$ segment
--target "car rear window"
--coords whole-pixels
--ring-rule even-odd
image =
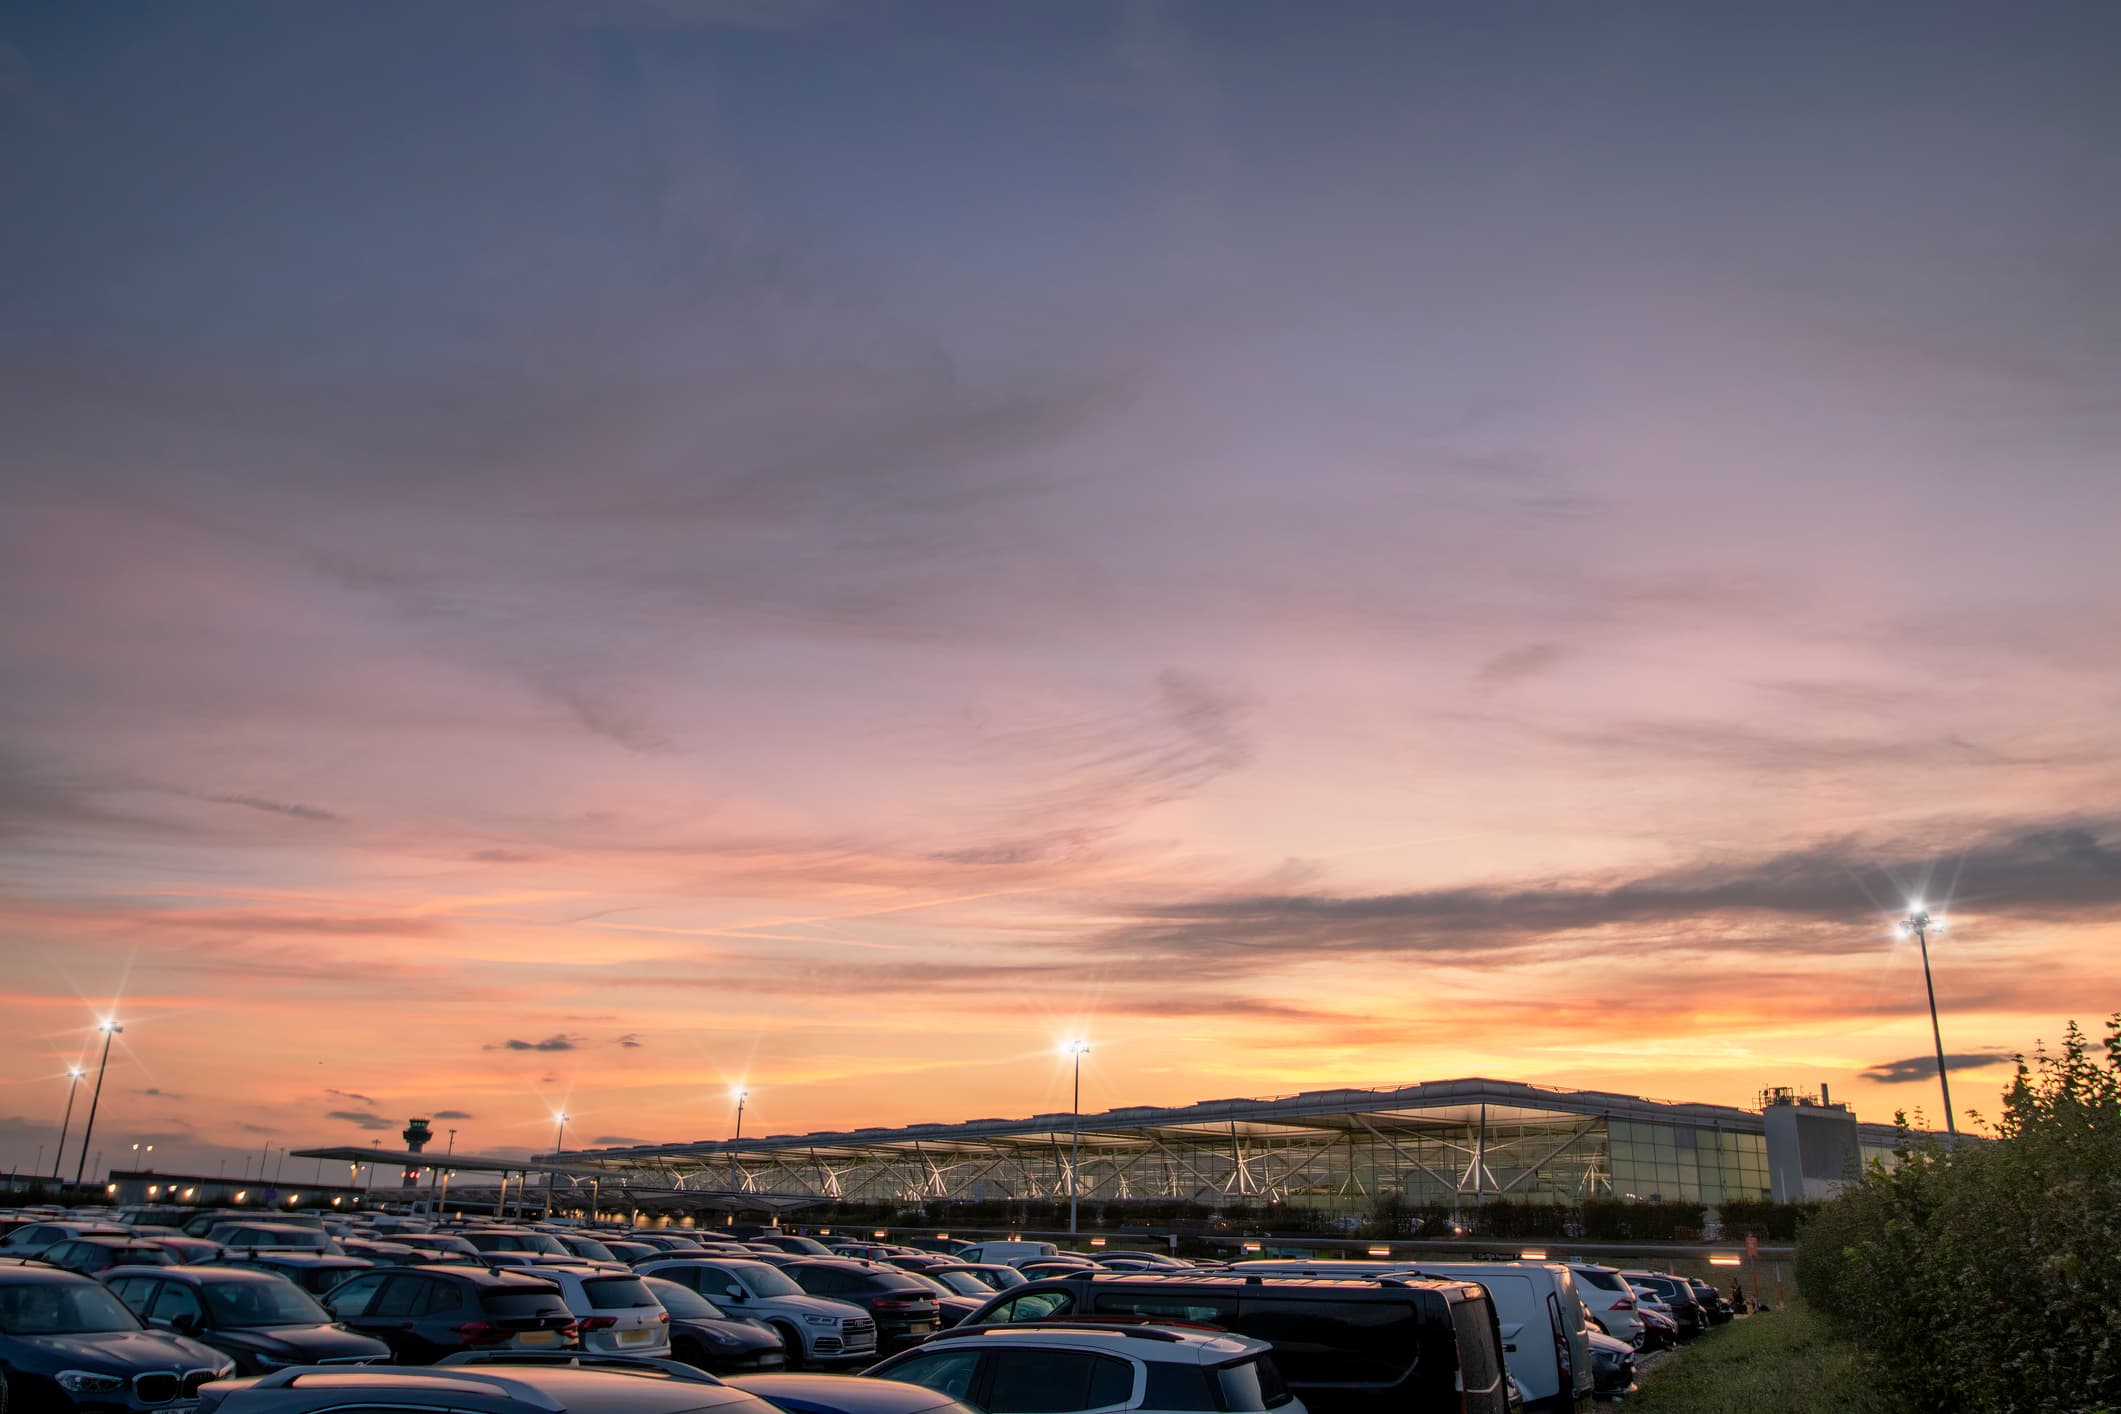
[[[1623,1278],[1616,1272],[1590,1270],[1579,1268],[1571,1268],[1572,1272],[1578,1280],[1608,1291],[1619,1291],[1623,1283]]]
[[[993,1414],[1053,1414],[1127,1404],[1133,1397],[1133,1368],[1131,1363],[1095,1353],[1042,1347],[999,1348],[986,1352],[992,1368],[990,1390],[983,1406]]]
[[[1457,1341],[1459,1365],[1469,1414],[1488,1406],[1500,1412],[1505,1406],[1506,1395],[1497,1398],[1491,1406],[1478,1402],[1477,1395],[1500,1387],[1500,1371],[1494,1343],[1494,1328],[1489,1301],[1483,1296],[1475,1296],[1452,1304],[1451,1309]]]
[[[1239,1332],[1269,1342],[1284,1376],[1300,1385],[1397,1384],[1405,1378],[1418,1359],[1422,1333],[1421,1315],[1413,1300],[1377,1299],[1364,1301],[1316,1300],[1272,1295],[1259,1297],[1245,1296],[1242,1300]]]
[[[1260,1357],[1221,1367],[1215,1372],[1222,1395],[1222,1408],[1235,1414],[1256,1414],[1289,1403],[1291,1396],[1277,1369],[1270,1360]]]
[[[582,1285],[591,1307],[598,1310],[619,1309],[657,1305],[656,1298],[639,1277],[616,1276],[607,1278],[584,1279]]]
[[[481,1293],[481,1307],[487,1314],[502,1317],[543,1315],[564,1307],[556,1291],[487,1291]]]

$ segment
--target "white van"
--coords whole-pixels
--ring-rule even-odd
[[[1596,1379],[1583,1305],[1568,1267],[1557,1263],[1439,1263],[1399,1261],[1318,1261],[1255,1260],[1232,1264],[1233,1274],[1330,1277],[1418,1276],[1477,1282],[1489,1291],[1501,1331],[1506,1366],[1523,1388],[1526,1414],[1589,1414]]]
[[[1055,1257],[1059,1254],[1055,1244],[1047,1242],[1009,1241],[994,1241],[971,1244],[955,1253],[957,1261],[975,1264],[995,1264],[1019,1266],[1026,1262]]]

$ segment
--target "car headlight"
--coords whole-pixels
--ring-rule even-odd
[[[738,1343],[735,1338],[723,1332],[710,1329],[702,1332],[706,1339],[712,1344],[723,1347],[735,1347]]]
[[[236,1364],[232,1361],[225,1361],[215,1367],[212,1374],[214,1380],[228,1379],[234,1376],[236,1372]]]
[[[56,1376],[57,1383],[69,1393],[76,1394],[113,1391],[124,1388],[126,1382],[125,1377],[86,1371],[66,1370]]]
[[[841,1319],[835,1316],[818,1314],[805,1314],[803,1318],[806,1323],[817,1326],[830,1327],[838,1327],[841,1323]]]

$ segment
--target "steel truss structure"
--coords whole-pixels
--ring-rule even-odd
[[[1081,1196],[1085,1202],[1184,1201],[1217,1206],[1275,1203],[1361,1212],[1385,1194],[1418,1204],[1479,1202],[1500,1198],[1563,1203],[1615,1193],[1608,1129],[1615,1120],[1762,1139],[1764,1119],[1758,1111],[1464,1078],[1382,1090],[1329,1090],[1269,1099],[1215,1100],[1177,1108],[1134,1107],[1081,1116]],[[570,1151],[551,1157],[560,1163],[610,1171],[630,1194],[692,1195],[714,1207],[747,1196],[765,1206],[822,1201],[905,1204],[1065,1198],[1070,1191],[1069,1150],[1077,1118],[1064,1112],[1023,1119]]]

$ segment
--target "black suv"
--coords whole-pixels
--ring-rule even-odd
[[[959,1327],[1023,1322],[1173,1322],[1217,1328],[1268,1342],[1290,1391],[1314,1414],[1504,1414],[1510,1398],[1499,1324],[1486,1289],[1470,1281],[1412,1278],[1294,1278],[1207,1274],[1106,1273],[1091,1270],[1030,1282],[997,1295]]]
[[[355,1274],[373,1269],[377,1265],[367,1259],[316,1253],[261,1251],[230,1259],[223,1265],[267,1272],[286,1278],[312,1295],[321,1297]]]
[[[104,1279],[113,1293],[150,1326],[169,1329],[219,1350],[235,1361],[239,1374],[255,1376],[292,1365],[372,1363],[389,1357],[385,1343],[340,1327],[314,1299],[285,1278],[265,1271],[202,1266],[168,1269],[128,1268],[115,1270]]]
[[[869,1311],[875,1323],[879,1351],[886,1353],[920,1342],[939,1328],[939,1295],[934,1288],[891,1266],[850,1259],[809,1259],[780,1263],[780,1270],[808,1294],[848,1302]]]
[[[347,1279],[325,1297],[324,1304],[335,1320],[358,1332],[383,1340],[396,1364],[428,1364],[460,1351],[503,1348],[559,1350],[576,1345],[579,1327],[556,1285],[534,1277],[490,1272],[470,1267],[421,1266],[370,1270]]]
[[[711,1410],[734,1414],[776,1414],[756,1397],[720,1384],[710,1376],[657,1361],[587,1357],[578,1362],[449,1365],[432,1369],[375,1366],[349,1371],[290,1369],[257,1381],[210,1388],[198,1414],[307,1414],[358,1409],[373,1414],[397,1408],[416,1414],[445,1409],[461,1414],[691,1414]]]
[[[231,1376],[234,1366],[223,1354],[179,1335],[149,1330],[106,1286],[93,1279],[51,1267],[28,1264],[0,1266],[0,1405],[20,1414],[135,1414],[194,1395],[209,1382]]]

